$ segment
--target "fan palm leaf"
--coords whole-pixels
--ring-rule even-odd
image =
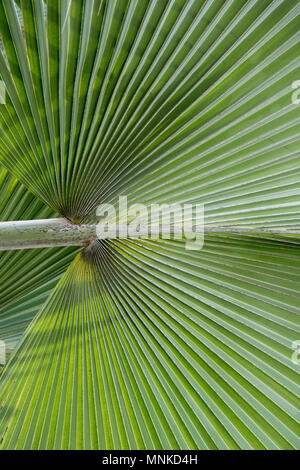
[[[1,192],[7,198],[1,210],[2,220],[63,216],[76,224],[95,221],[95,208],[101,203],[116,203],[120,195],[128,195],[128,203],[176,203],[205,204],[205,225],[218,233],[207,233],[202,251],[186,251],[183,240],[96,240],[74,257],[75,248],[50,248],[2,255],[12,260],[9,283],[17,282],[20,271],[25,273],[24,288],[10,294],[5,286],[0,312],[5,337],[16,342],[28,321],[32,320],[0,378],[0,436],[2,449],[299,449],[300,441],[299,365],[292,361],[292,345],[300,338],[300,282],[300,209],[299,108],[292,102],[293,83],[300,77],[299,36],[300,2],[296,0],[237,1],[183,0],[142,1],[138,0],[20,0],[0,0],[0,75],[6,86],[6,105],[0,105],[0,161],[6,178],[19,188],[9,191],[3,182]],[[21,192],[28,202],[18,206]],[[32,283],[29,276],[37,262]],[[239,229],[247,231],[243,235],[233,232]]]

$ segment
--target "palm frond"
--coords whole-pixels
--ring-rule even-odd
[[[26,333],[18,350],[3,374],[0,394],[2,405],[1,435],[3,448],[34,449],[88,448],[101,449],[139,449],[290,448],[299,447],[298,421],[299,417],[299,375],[290,358],[290,343],[299,336],[300,325],[297,316],[299,305],[299,251],[297,247],[263,240],[254,247],[251,240],[226,239],[222,240],[210,238],[200,258],[193,253],[186,256],[179,242],[98,242],[78,256]],[[221,253],[216,261],[216,251]]]
[[[23,39],[15,8],[10,0],[2,0],[1,5],[1,33],[8,64],[0,57],[1,75],[6,84],[9,98],[6,107],[0,107],[5,133],[0,140],[0,159],[23,183],[55,210],[72,219],[79,219],[90,215],[100,201],[113,202],[119,194],[128,194],[133,201],[201,202],[206,204],[207,223],[299,227],[299,111],[291,102],[292,83],[300,72],[298,27],[300,10],[299,1],[230,2],[192,1],[179,0],[155,2],[125,1],[47,2],[47,11],[42,0],[21,2],[25,34]]]
[[[16,201],[4,217],[46,211],[42,203],[75,223],[95,219],[95,209],[100,202],[115,203],[120,195],[128,195],[130,203],[205,203],[205,223],[210,227],[251,227],[251,234],[208,234],[202,251],[188,252],[180,240],[127,240],[97,241],[80,253],[52,291],[73,252],[45,251],[14,255],[12,268],[1,266],[9,285],[14,281],[15,289],[4,288],[7,304],[2,310],[4,335],[14,341],[32,315],[49,292],[50,296],[31,322],[0,379],[0,437],[2,449],[299,449],[299,367],[291,361],[293,342],[299,339],[300,287],[299,236],[257,235],[256,227],[281,228],[298,231],[300,227],[299,107],[292,103],[292,83],[300,77],[299,36],[300,0],[228,0],[220,2],[213,0],[115,0],[63,1],[21,0],[22,21],[12,0],[0,0],[0,34],[3,48],[0,52],[0,75],[6,86],[7,103],[0,107],[0,162],[26,190],[31,205],[17,212],[18,195],[13,190],[7,200]]]

